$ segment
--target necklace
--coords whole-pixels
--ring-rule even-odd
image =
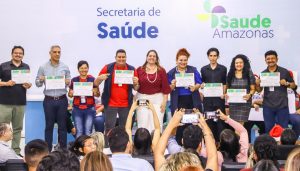
[[[156,81],[157,77],[157,70],[156,70],[155,74],[155,78],[152,82],[149,78],[148,73],[146,73],[147,75],[147,79],[150,83],[154,83]]]

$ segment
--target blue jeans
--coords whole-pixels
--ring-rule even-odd
[[[55,122],[57,123],[58,127],[58,141],[61,148],[66,148],[67,146],[67,129],[66,125],[67,119],[67,110],[68,102],[66,97],[58,100],[50,99],[45,98],[43,102],[44,111],[45,115],[46,128],[45,129],[45,140],[48,144],[49,151],[53,150],[52,149],[53,134],[53,130]]]
[[[94,127],[96,132],[100,132],[104,133],[104,121],[105,123],[104,115],[100,116],[96,116],[94,120]]]
[[[76,107],[73,107],[72,114],[72,118],[73,116],[74,123],[76,130],[76,138],[80,136],[81,135],[90,135],[92,131],[93,125],[94,120],[96,112],[95,111],[93,107],[91,108],[84,109],[80,109]]]
[[[284,128],[286,128],[288,127],[289,117],[289,111],[288,107],[283,108],[279,109],[276,109],[267,107],[263,107],[263,114],[265,125],[265,129],[266,133],[270,133],[269,132],[275,124],[277,124]]]
[[[300,133],[300,115],[298,114],[290,114],[289,116],[289,120],[292,126],[292,128],[296,134],[297,137],[299,137]]]

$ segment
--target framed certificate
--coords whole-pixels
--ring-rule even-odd
[[[126,84],[133,84],[134,71],[132,70],[115,70],[114,81],[115,84],[121,84],[119,85]]]
[[[221,97],[223,94],[223,84],[221,83],[205,83],[204,90],[203,88],[203,93],[204,97]]]
[[[74,90],[73,96],[93,96],[93,82],[74,82],[73,87],[73,92]]]
[[[66,86],[65,81],[65,76],[45,76],[46,90],[61,89],[65,89]]]
[[[17,84],[22,84],[31,82],[30,81],[30,70],[11,70],[11,77],[12,81],[13,81]]]
[[[273,87],[280,86],[280,73],[278,72],[263,72],[265,73],[260,73],[260,79],[261,81],[260,86],[263,87]]]
[[[176,83],[176,87],[185,87],[194,86],[195,84],[194,73],[176,73],[175,76]]]
[[[228,101],[228,103],[246,103],[247,101],[243,99],[243,95],[244,97],[247,93],[247,90],[245,89],[227,89]]]

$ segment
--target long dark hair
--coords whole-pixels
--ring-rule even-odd
[[[90,136],[86,135],[82,135],[76,138],[76,139],[69,149],[71,151],[77,155],[78,156],[84,156],[85,154],[85,153],[80,151],[79,149],[82,148],[82,151],[84,147],[84,143],[89,139],[93,139]]]
[[[226,129],[222,131],[220,135],[220,145],[219,149],[223,155],[224,159],[225,162],[226,160],[236,162],[236,157],[239,153],[240,151],[239,136],[231,130],[230,129]]]
[[[151,136],[148,130],[144,128],[138,128],[135,134],[134,139],[134,154],[137,155],[144,155],[151,154],[151,150],[152,140]]]
[[[227,80],[228,86],[230,89],[232,82],[233,78],[235,77],[235,70],[236,72],[235,64],[235,60],[238,59],[238,58],[243,60],[244,64],[244,66],[242,72],[242,77],[243,79],[247,79],[248,81],[248,86],[250,83],[250,73],[251,69],[250,62],[247,56],[246,56],[242,54],[239,54],[237,55],[233,58],[231,63],[229,72],[228,73]]]
[[[163,67],[160,66],[160,62],[158,54],[156,50],[152,49],[148,51],[146,55],[146,60],[144,64],[142,65],[142,69],[146,70],[147,60],[148,55],[152,52],[154,52],[156,55],[156,60],[157,58],[156,63],[158,71],[159,70]]]

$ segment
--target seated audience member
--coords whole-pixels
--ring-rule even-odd
[[[94,142],[96,146],[96,150],[102,152],[104,148],[105,143],[104,138],[104,136],[102,132],[95,132],[91,134],[90,137],[93,138]]]
[[[8,142],[13,138],[12,134],[12,130],[9,124],[7,123],[0,123],[0,163],[4,163],[9,159],[20,159],[21,157],[16,154],[14,150],[10,147],[9,148]]]
[[[36,171],[37,166],[44,156],[48,155],[49,151],[48,148],[48,144],[44,141],[40,139],[36,139],[31,141],[26,144],[24,152],[25,154],[25,161],[28,166],[28,170],[31,171]]]
[[[254,143],[254,150],[253,159],[255,163],[257,163],[261,160],[266,159],[264,160],[269,160],[273,161],[273,162],[278,169],[279,169],[279,164],[276,157],[277,149],[277,144],[274,138],[266,134],[264,134],[257,137]],[[240,170],[242,171],[249,171],[253,170],[252,168],[249,168],[245,169]]]
[[[155,147],[156,146],[160,136],[160,125],[158,117],[154,107],[152,103],[151,102],[147,102],[146,106],[140,106],[142,107],[146,107],[150,109],[152,111],[153,117],[154,126],[153,139],[152,138],[150,132],[145,128],[139,128],[136,130],[133,142],[132,141],[132,132],[131,128],[132,124],[132,117],[135,110],[139,107],[140,107],[137,103],[137,101],[134,101],[129,112],[125,126],[127,134],[128,134],[130,142],[133,143],[133,155],[151,155]]]
[[[132,146],[129,140],[129,137],[127,133],[124,128],[120,127],[114,127],[108,134],[108,136],[109,146],[112,153],[112,157],[110,158],[113,168],[114,171],[122,171],[126,170],[131,171],[153,171],[153,167],[151,166],[149,162],[143,159],[136,158],[132,158],[131,153]]]
[[[197,156],[191,153],[187,152],[181,152],[172,154],[166,159],[164,155],[168,140],[175,128],[179,125],[182,118],[184,114],[184,109],[179,109],[181,110],[176,110],[173,116],[158,142],[159,145],[157,145],[154,152],[155,166],[155,170],[177,170],[184,169],[184,167],[195,166],[200,170],[204,170],[200,163],[200,162]],[[196,111],[200,113],[200,117],[198,126],[202,128],[203,134],[207,149],[207,157],[206,170],[217,170],[218,166],[217,165],[217,152],[213,135],[202,115],[199,111]]]
[[[223,158],[224,161],[241,162],[246,162],[248,157],[247,153],[248,151],[249,145],[248,134],[246,129],[240,123],[235,121],[229,117],[230,116],[223,114],[221,110],[217,110],[218,113],[219,111],[219,118],[229,125],[235,129],[235,132],[231,131],[233,130],[227,129],[223,130],[220,135],[220,145],[219,150],[222,154]],[[235,133],[236,131],[239,135],[239,136]]]
[[[298,138],[293,130],[289,128],[286,129],[285,128],[281,135],[280,140],[280,144],[283,145],[295,145]]]
[[[159,167],[159,171],[177,171],[181,170],[185,168],[191,167],[195,167],[201,171],[203,171],[200,161],[197,155],[194,154],[189,152],[178,152],[180,153],[176,153],[169,156],[166,163],[162,164],[160,168]]]
[[[168,141],[168,145],[167,146],[169,154],[174,154],[180,152],[192,152],[198,156],[200,160],[202,166],[205,167],[206,163],[206,159],[202,154],[207,152],[202,148],[202,146],[203,134],[201,128],[197,125],[190,125],[184,129],[183,133],[182,142],[183,146],[182,147],[177,143],[175,135],[176,133],[176,127],[173,131]],[[205,154],[204,154],[205,156],[207,155]]]
[[[289,155],[286,162],[285,163],[285,171],[299,171],[300,169],[300,148],[297,148],[293,150]]]
[[[94,151],[89,153],[82,159],[82,160],[80,164],[80,170],[83,171],[113,171],[112,165],[109,159],[103,152],[98,151]]]
[[[277,167],[275,166],[273,161],[272,160],[268,160],[262,159],[264,160],[260,160],[258,163],[257,162],[253,168],[253,171],[279,171]]]
[[[87,135],[82,135],[77,138],[76,139],[72,145],[69,150],[75,153],[79,159],[83,159],[81,158],[90,152],[91,152],[96,150],[96,146],[93,138]]]
[[[79,171],[80,169],[80,163],[78,159],[75,154],[70,151],[63,149],[59,149],[61,150],[54,151],[49,154],[42,159],[38,165],[37,170],[38,171]]]

